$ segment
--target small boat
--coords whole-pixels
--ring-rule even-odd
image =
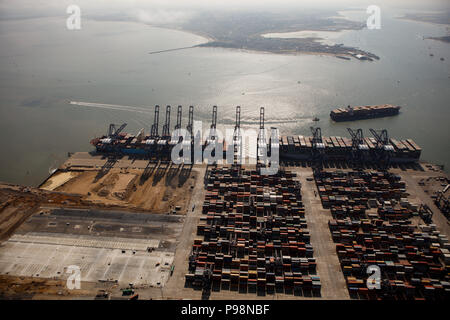
[[[321,120],[317,117],[314,117],[313,120],[314,121],[318,121]]]

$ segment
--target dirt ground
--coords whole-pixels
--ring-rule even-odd
[[[56,174],[46,181],[41,187],[41,189],[47,190],[52,191],[50,190],[54,190],[79,174],[78,172],[62,172],[57,174]]]
[[[430,197],[435,198],[438,193],[439,192],[443,191],[446,186],[448,185],[449,181],[447,177],[443,175],[439,175],[434,177],[433,176],[427,177],[422,178],[419,182],[419,184],[422,188],[426,194],[430,195]]]
[[[89,296],[91,297],[96,294],[97,290],[94,286],[83,283],[82,288],[77,290],[70,290],[68,289],[65,281],[32,277],[21,277],[6,275],[0,275],[0,299],[31,299],[35,298],[42,299],[56,299],[60,298],[62,299],[73,298],[83,296]],[[82,290],[83,287],[87,289]]]
[[[12,205],[9,205],[5,208],[0,211],[0,240],[8,238],[14,231],[17,228],[38,208],[34,205],[30,205],[26,204],[20,204],[16,206]]]
[[[154,168],[150,174],[144,169],[130,169],[124,170],[115,167],[101,177],[100,171],[84,171],[79,173],[54,190],[57,191],[83,195],[86,200],[107,205],[114,205],[147,211],[154,213],[167,213],[176,209],[177,214],[183,214],[185,213],[192,194],[192,188],[197,182],[198,174],[194,171],[179,170],[176,168],[167,168],[159,166]],[[118,189],[123,190],[129,190],[126,192],[114,192]],[[67,174],[65,172],[56,174]]]
[[[86,205],[79,196],[76,196],[40,190],[41,189],[23,187],[5,184],[0,184],[0,241],[7,239],[26,219],[39,209],[40,205],[44,204],[49,205]]]

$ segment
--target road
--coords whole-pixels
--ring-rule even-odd
[[[321,294],[322,298],[331,300],[338,299],[349,299],[349,295],[344,278],[336,252],[336,247],[332,239],[327,222],[332,219],[330,210],[323,209],[321,203],[319,196],[314,194],[317,189],[314,181],[307,181],[307,177],[313,177],[312,168],[290,168],[297,173],[297,179],[302,183],[302,199],[305,209],[305,216],[311,237],[311,244],[314,250],[314,254],[317,264],[317,272],[321,280]]]

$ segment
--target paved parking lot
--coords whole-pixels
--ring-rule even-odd
[[[81,281],[93,282],[104,281],[116,281],[121,287],[132,283],[136,286],[162,287],[168,279],[174,256],[177,238],[181,230],[184,217],[172,215],[160,215],[103,211],[55,209],[33,215],[8,241],[0,245],[0,274],[15,276],[29,276],[56,279],[65,279],[70,275],[66,272],[68,266],[75,265],[81,269]]]

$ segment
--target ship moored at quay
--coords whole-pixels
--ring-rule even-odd
[[[311,128],[312,136],[306,136],[299,135],[295,136],[278,135],[276,141],[271,138],[266,139],[265,135],[260,133],[264,130],[264,108],[260,108],[260,132],[257,143],[259,150],[257,154],[261,153],[262,148],[266,148],[269,156],[274,147],[279,149],[280,159],[313,161],[318,160],[334,160],[343,161],[356,159],[367,162],[376,162],[384,161],[388,158],[391,163],[403,163],[419,161],[422,149],[411,139],[398,139],[389,137],[386,130],[377,130],[369,129],[374,137],[364,137],[361,129],[356,130],[348,129],[351,137],[342,137],[338,136],[322,137],[320,128]],[[97,153],[119,154],[140,156],[170,160],[172,148],[179,143],[194,145],[194,140],[184,142],[182,137],[171,136],[169,132],[170,116],[170,105],[166,110],[166,118],[162,134],[158,134],[159,106],[156,105],[154,122],[151,127],[150,135],[145,134],[143,129],[136,135],[123,132],[126,124],[119,126],[111,124],[106,135],[91,140],[91,144],[95,146]],[[201,142],[203,149],[213,140],[222,146],[225,159],[229,148],[236,148],[236,142],[233,146],[222,140],[209,137]],[[189,109],[189,122],[186,130],[192,134],[193,122],[193,109],[192,105]],[[240,107],[236,107],[236,119],[235,132],[239,133],[240,123]],[[218,107],[214,106],[211,128],[216,128],[217,112]],[[181,105],[178,109],[176,129],[181,129]],[[278,131],[275,127],[270,129]]]
[[[301,160],[308,161],[313,160],[317,154],[320,154],[321,159],[326,160],[347,161],[355,157],[355,151],[359,153],[358,159],[367,162],[377,162],[380,155],[380,151],[385,154],[389,153],[389,161],[392,163],[400,163],[417,162],[420,158],[422,149],[411,139],[399,139],[389,138],[386,144],[381,145],[375,137],[362,137],[361,143],[355,145],[352,138],[338,136],[322,137],[322,143],[314,143],[314,136],[300,136],[282,136],[280,139],[280,158],[290,160]]]

